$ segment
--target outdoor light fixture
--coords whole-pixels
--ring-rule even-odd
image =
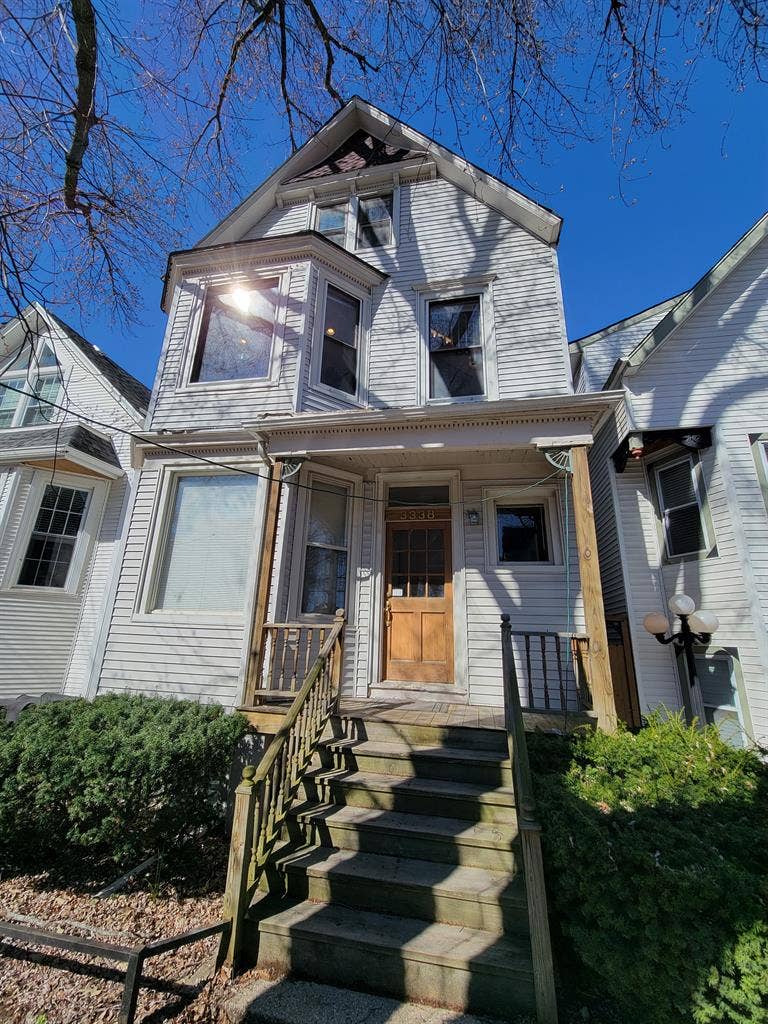
[[[643,621],[644,628],[655,637],[658,642],[664,645],[672,644],[676,652],[684,655],[688,672],[689,692],[699,685],[693,652],[694,643],[709,644],[712,635],[719,627],[718,617],[712,612],[701,609],[697,611],[694,599],[682,593],[671,596],[668,604],[670,611],[680,619],[680,628],[678,632],[667,633],[671,628],[669,620],[663,612],[655,611],[646,615]],[[687,718],[689,722],[694,718],[690,694],[683,687],[683,698]]]
[[[467,522],[469,526],[476,526],[480,525],[480,511],[476,509],[467,509],[466,512],[466,516]]]

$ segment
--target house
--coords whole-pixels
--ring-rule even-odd
[[[34,304],[0,330],[0,652],[0,698],[33,697],[48,693],[95,693],[105,636],[106,616],[119,563],[120,539],[134,475],[130,465],[130,438],[121,432],[140,428],[150,396],[147,388],[42,306]]]
[[[602,426],[590,455],[605,608],[608,616],[627,620],[641,708],[686,706],[701,719],[716,723],[724,737],[737,744],[768,741],[768,477],[765,470],[768,439],[768,214],[760,219],[690,290],[572,344],[578,390],[623,389],[624,399]],[[720,625],[709,644],[695,652],[700,689],[690,693],[684,664],[642,628],[647,613],[666,609],[669,597],[682,591],[719,617]]]

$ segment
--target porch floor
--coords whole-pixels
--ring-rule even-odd
[[[367,720],[446,727],[461,727],[504,730],[504,710],[499,707],[461,704],[427,700],[410,700],[406,701],[346,698],[341,700],[339,710],[341,716],[362,718]],[[567,713],[554,710],[523,710],[526,731],[548,731],[569,732],[580,726],[595,726],[595,717],[589,713],[572,711]],[[270,734],[277,731],[283,717],[290,707],[290,700],[239,707],[257,731]]]

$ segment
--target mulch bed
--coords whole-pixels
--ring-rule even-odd
[[[95,892],[115,878],[117,872],[98,880],[78,878],[74,868],[56,873],[18,875],[0,879],[0,916],[10,919],[13,914],[37,919],[31,925],[124,945],[136,945],[220,921],[225,851],[219,848],[201,850],[192,870],[176,876],[163,865],[113,895],[96,899]],[[81,954],[2,940],[0,955],[0,1023],[7,1024],[111,1024],[116,1021],[123,990],[123,971],[120,964]],[[178,1024],[218,1024],[220,999],[230,987],[223,974],[211,982],[212,963],[219,938],[215,937],[148,960],[145,966],[136,1015],[136,1024],[156,1024],[171,1020]]]

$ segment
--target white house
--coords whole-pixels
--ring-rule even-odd
[[[356,97],[195,247],[170,254],[163,298],[168,324],[143,439],[134,445],[134,464],[141,470],[98,684],[102,690],[171,694],[250,707],[263,691],[295,687],[317,638],[341,607],[347,619],[342,687],[348,697],[501,705],[499,613],[509,611],[518,639],[519,665],[529,703],[576,707],[573,649],[589,644],[589,666],[598,714],[613,714],[599,581],[582,597],[582,574],[596,575],[585,452],[621,395],[573,393],[556,252],[561,218],[417,132]],[[264,629],[265,617],[292,629]]]
[[[119,562],[119,543],[125,514],[130,502],[132,477],[129,438],[119,430],[135,430],[142,425],[150,392],[102,352],[38,304],[0,330],[0,662],[0,698],[65,691],[72,694],[95,692],[106,618]]]
[[[671,595],[682,591],[718,616],[721,624],[708,647],[698,649],[697,670],[703,693],[693,695],[694,712],[717,724],[732,742],[768,742],[768,478],[765,471],[768,428],[768,218],[766,214],[689,291],[572,344],[578,389],[622,388],[626,399],[602,428],[590,456],[606,613],[628,619],[641,706],[683,706],[688,690],[682,664],[642,628],[643,617],[651,611],[664,610]]]

